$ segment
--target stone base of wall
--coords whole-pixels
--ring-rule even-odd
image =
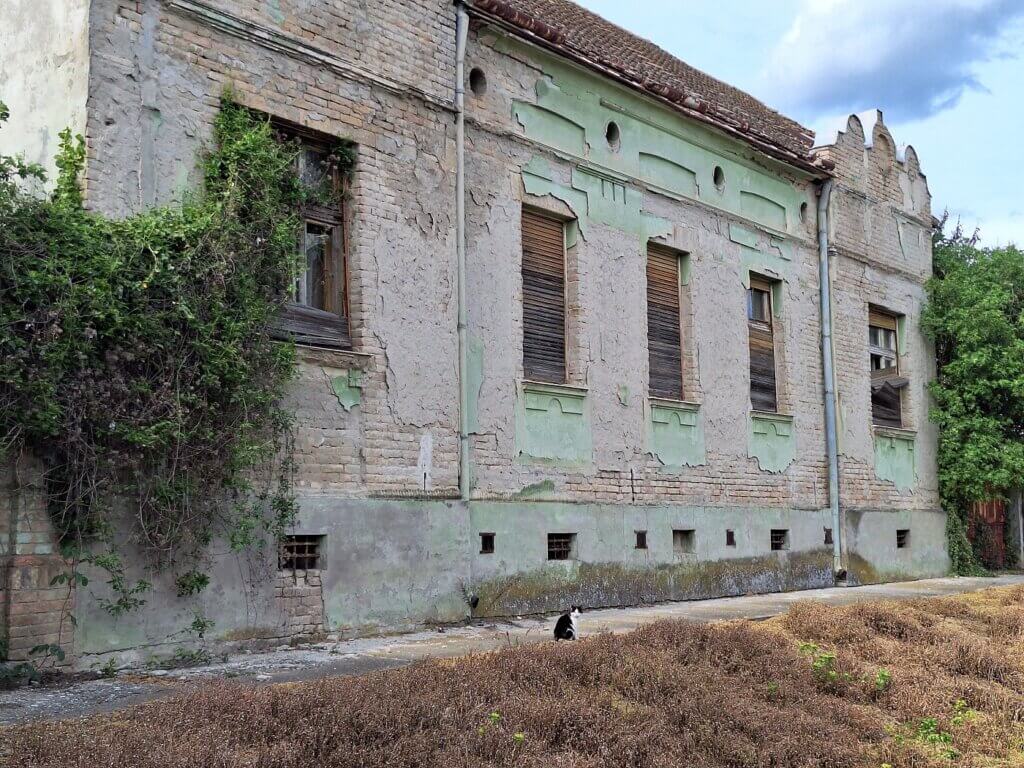
[[[61,557],[53,556],[18,555],[12,558],[9,564],[7,589],[0,591],[0,604],[7,605],[7,658],[11,661],[32,661],[47,666],[63,666],[72,663],[73,626],[71,612],[74,597],[67,584],[53,584],[55,577],[68,572],[69,566]],[[32,648],[51,645],[51,650],[31,654]],[[53,646],[59,647],[64,655],[63,660],[52,651]]]
[[[275,577],[274,596],[281,615],[281,634],[295,638],[315,637],[325,633],[324,608],[321,574],[319,570],[296,570],[294,571],[282,571]]]

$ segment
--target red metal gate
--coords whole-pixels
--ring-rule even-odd
[[[968,522],[968,535],[986,568],[997,569],[1005,568],[1006,558],[1005,526],[1006,520],[1006,502],[1002,500],[975,501],[972,505]]]

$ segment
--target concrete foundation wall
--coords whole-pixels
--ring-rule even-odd
[[[0,150],[6,154],[22,154],[26,160],[44,166],[51,183],[56,173],[54,158],[59,146],[59,132],[67,127],[75,134],[84,134],[86,126],[86,105],[90,59],[88,15],[90,0],[5,0],[0,7],[0,98],[11,110],[11,118],[0,131]]]

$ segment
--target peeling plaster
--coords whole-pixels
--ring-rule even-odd
[[[793,417],[780,414],[771,414],[760,412],[751,412],[750,417],[749,458],[756,458],[761,470],[775,473],[782,472],[793,462],[796,452]]]

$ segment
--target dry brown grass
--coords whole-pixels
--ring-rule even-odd
[[[597,636],[580,643],[543,644],[451,661],[437,661],[366,677],[254,689],[236,684],[217,684],[182,698],[103,717],[14,728],[0,734],[16,768],[112,767],[311,768],[342,766],[798,766],[1024,766],[1024,587],[950,598],[832,608],[812,603],[799,604],[787,615],[762,624],[735,623],[706,626],[664,621],[624,636]],[[834,664],[816,673],[802,642],[838,653]],[[875,678],[881,668],[892,673],[892,683],[880,691]],[[935,718],[929,742],[920,721]]]

